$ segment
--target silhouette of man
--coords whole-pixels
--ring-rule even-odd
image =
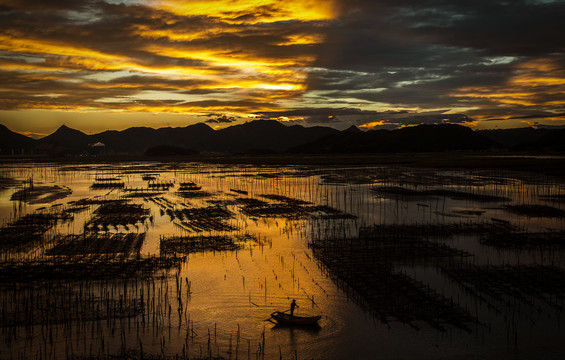
[[[290,306],[290,316],[295,316],[293,315],[295,307],[299,307],[296,303],[296,301],[297,300],[293,299]]]

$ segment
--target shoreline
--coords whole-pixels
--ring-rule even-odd
[[[317,154],[291,155],[284,154],[270,155],[204,155],[159,157],[133,156],[66,157],[24,157],[8,156],[0,157],[0,166],[7,164],[20,163],[52,163],[75,164],[130,162],[192,162],[212,164],[240,164],[244,165],[285,166],[299,165],[312,166],[338,166],[342,165],[363,166],[395,165],[413,167],[424,167],[454,169],[500,169],[532,172],[555,176],[565,176],[565,154],[508,154],[490,153],[486,154],[470,153],[404,153],[400,154]]]

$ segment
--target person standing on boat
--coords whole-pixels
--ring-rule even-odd
[[[294,311],[295,307],[300,307],[296,304],[296,300],[294,299],[293,299],[290,306],[290,315],[292,318]]]

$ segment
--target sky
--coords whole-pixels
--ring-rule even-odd
[[[366,129],[391,129],[419,124],[456,123],[479,129],[533,126],[542,127],[565,126],[565,1],[541,0],[111,0],[0,0],[0,122],[13,130],[33,136],[51,133],[62,124],[90,133],[124,129],[132,126],[173,127],[205,122],[215,129],[256,119],[276,119],[290,124],[331,126],[341,129],[354,125]]]

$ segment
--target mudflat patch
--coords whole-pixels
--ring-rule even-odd
[[[56,185],[54,186],[35,186],[19,190],[12,194],[11,199],[13,201],[19,201],[26,202],[32,204],[44,204],[51,203],[58,200],[65,198],[73,192],[69,188]]]

